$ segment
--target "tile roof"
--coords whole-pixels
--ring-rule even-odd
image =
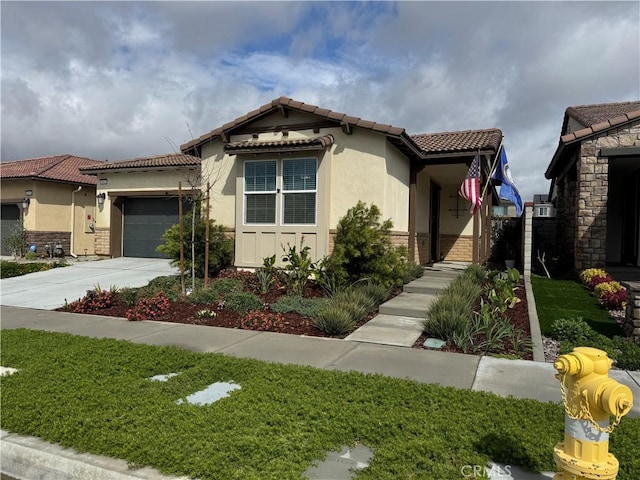
[[[636,120],[640,119],[640,101],[614,103],[577,106],[568,107],[565,112],[563,128],[564,133],[569,116],[586,127],[567,134],[561,135],[558,146],[545,173],[546,179],[551,179],[559,173],[559,166],[563,163],[565,148],[569,145],[586,139],[594,135],[599,134],[613,128],[619,127]]]
[[[104,162],[76,156],[68,154],[55,156],[28,159],[11,162],[4,162],[0,164],[0,178],[4,179],[15,178],[29,178],[77,184],[90,185],[96,185],[96,178],[81,172],[82,167],[93,167],[103,164]]]
[[[640,101],[628,102],[576,106],[571,106],[567,108],[565,115],[569,116],[573,118],[585,127],[589,127],[599,123],[605,122],[617,117],[636,111],[640,111]]]
[[[313,138],[284,140],[268,142],[266,141],[253,141],[233,142],[226,144],[224,148],[225,152],[232,154],[249,153],[280,152],[303,151],[313,151],[327,148],[334,143],[334,137],[330,134]]]
[[[404,129],[386,124],[382,124],[365,120],[342,113],[336,112],[313,105],[297,101],[283,96],[268,103],[215,129],[204,135],[181,146],[181,150],[184,151],[197,146],[208,140],[215,138],[238,127],[253,121],[259,118],[267,115],[283,107],[289,109],[312,114],[334,121],[338,124],[348,124],[381,133],[393,136],[399,136],[405,133]]]
[[[423,154],[434,154],[468,152],[473,152],[479,149],[484,150],[490,149],[495,152],[499,147],[502,137],[502,132],[498,129],[486,129],[484,130],[473,130],[412,135],[410,137],[420,148]]]
[[[109,162],[104,162],[99,165],[80,169],[87,173],[95,174],[102,171],[125,169],[136,169],[151,168],[153,169],[167,167],[179,167],[200,166],[201,162],[200,158],[180,153],[172,153],[161,155]]]

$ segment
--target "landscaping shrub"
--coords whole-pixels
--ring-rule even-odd
[[[223,269],[231,265],[233,257],[234,241],[225,234],[223,225],[217,225],[214,220],[210,220],[209,233],[209,276],[214,276]],[[206,220],[200,217],[195,223],[195,261],[191,257],[191,245],[192,229],[191,222],[185,222],[184,225],[182,242],[184,246],[184,253],[185,269],[190,270],[193,262],[196,276],[200,278],[204,278]],[[169,257],[172,261],[172,265],[180,266],[180,232],[179,225],[173,225],[162,235],[163,243],[157,247],[157,251]]]
[[[619,310],[623,309],[625,304],[627,300],[627,294],[626,289],[622,288],[621,290],[614,292],[605,292],[599,300],[601,305],[608,310]]]
[[[392,221],[388,219],[381,222],[381,213],[378,207],[372,204],[369,208],[364,202],[360,201],[355,206],[348,210],[345,216],[341,218],[337,226],[337,231],[334,244],[334,250],[329,260],[329,273],[337,277],[338,282],[345,283],[351,283],[368,277],[387,286],[401,285],[404,277],[405,268],[403,259],[406,255],[406,247],[394,247],[391,238]]]
[[[241,280],[234,278],[217,278],[210,283],[207,289],[201,288],[197,289],[188,296],[189,303],[202,303],[206,304],[211,303],[216,303],[223,300],[228,295],[231,293],[243,292],[243,285]]]
[[[247,312],[247,315],[240,320],[240,328],[244,329],[262,331],[277,331],[280,329],[284,328],[284,317],[279,313],[275,313],[258,310]]]
[[[36,272],[50,270],[48,269],[63,267],[69,265],[63,261],[59,261],[48,263],[43,262],[25,263],[21,263],[2,260],[0,263],[0,278],[10,278]]]
[[[335,306],[339,306],[350,314],[354,322],[358,322],[363,319],[377,306],[375,300],[364,291],[354,287],[350,288],[340,292],[330,299],[330,303]]]
[[[390,290],[385,286],[381,284],[373,282],[367,282],[358,284],[358,289],[365,293],[375,301],[376,305],[379,305],[386,301],[386,300],[390,294]]]
[[[349,331],[354,327],[356,323],[353,319],[351,314],[343,308],[343,306],[339,304],[332,304],[323,309],[313,320],[314,326],[328,335],[340,335]]]
[[[138,297],[138,289],[134,288],[126,287],[121,289],[118,293],[118,299],[127,306],[131,307],[137,303]]]
[[[310,255],[310,246],[303,246],[304,236],[300,244],[300,251],[297,251],[296,246],[288,245],[288,251],[283,247],[285,254],[281,259],[285,264],[283,278],[294,295],[302,296],[311,274],[316,271],[316,266],[312,261]]]
[[[480,296],[482,292],[482,288],[476,279],[464,276],[458,276],[443,290],[440,296],[449,296],[449,295],[461,297],[469,306],[470,309]]]
[[[602,282],[594,286],[594,296],[599,299],[606,293],[614,293],[624,289],[623,288],[618,281],[610,281],[606,282]]]
[[[471,264],[465,268],[461,275],[468,277],[474,280],[477,284],[482,284],[487,277],[488,273],[486,268],[484,266],[476,264]]]
[[[143,298],[138,301],[135,306],[126,311],[126,318],[131,321],[139,321],[150,320],[162,317],[168,310],[170,306],[170,302],[162,291],[158,291],[152,298]]]
[[[600,277],[604,278],[608,276],[604,270],[595,268],[592,268],[584,270],[580,273],[580,279],[583,284],[588,285],[594,277]]]
[[[328,303],[328,299],[322,298],[304,298],[300,296],[292,295],[288,295],[281,298],[270,306],[271,310],[275,312],[282,313],[296,312],[301,315],[309,317],[315,317],[320,311],[326,307]]]
[[[255,310],[260,309],[263,305],[262,300],[254,294],[245,292],[238,292],[234,291],[225,295],[224,300],[224,307],[236,313],[245,313],[251,310]]]
[[[576,318],[560,319],[553,322],[551,337],[560,341],[567,341],[573,343],[581,343],[586,341],[595,333],[589,325],[581,318]]]
[[[20,224],[15,225],[8,235],[4,235],[2,241],[5,247],[12,252],[13,255],[20,258],[28,252],[28,239],[27,232],[22,222],[18,223]]]
[[[423,276],[424,272],[424,267],[418,264],[413,261],[409,261],[404,264],[403,283],[406,284],[414,280]]]
[[[87,313],[102,309],[108,308],[114,305],[116,298],[117,290],[113,289],[106,291],[97,286],[93,289],[87,291],[85,296],[64,306],[65,310],[74,313]]]
[[[629,370],[640,371],[640,345],[637,345],[631,338],[618,337],[614,337],[613,341],[613,345],[616,350],[616,366],[622,369]]]
[[[424,333],[428,336],[447,340],[451,339],[456,332],[464,332],[468,325],[471,321],[473,313],[472,309],[473,305],[468,298],[457,294],[448,294],[442,293],[428,308],[426,318],[423,323],[423,327]]]

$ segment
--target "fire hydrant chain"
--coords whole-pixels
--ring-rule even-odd
[[[603,433],[612,433],[620,422],[623,416],[620,412],[616,413],[614,421],[607,427],[602,427],[594,420],[588,407],[588,395],[586,389],[581,392],[580,412],[574,413],[570,407],[567,400],[567,395],[566,378],[568,373],[564,372],[560,383],[562,400],[565,412],[568,417],[574,420],[581,420],[585,419],[589,421],[594,429]]]

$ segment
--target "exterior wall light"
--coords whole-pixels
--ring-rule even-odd
[[[33,195],[33,190],[29,189],[27,190],[25,190],[25,196],[30,197]]]
[[[23,210],[29,209],[28,208],[30,204],[30,198],[26,197],[25,197],[22,202],[22,206]]]
[[[105,201],[106,197],[106,195],[105,193],[101,193],[96,196],[98,205],[103,205]]]

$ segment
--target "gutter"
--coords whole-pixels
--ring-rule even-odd
[[[79,185],[78,189],[72,192],[72,201],[71,205],[72,209],[71,224],[70,250],[70,254],[73,258],[77,258],[77,256],[74,252],[74,242],[75,220],[76,217],[75,212],[75,194],[81,191],[83,187]]]

